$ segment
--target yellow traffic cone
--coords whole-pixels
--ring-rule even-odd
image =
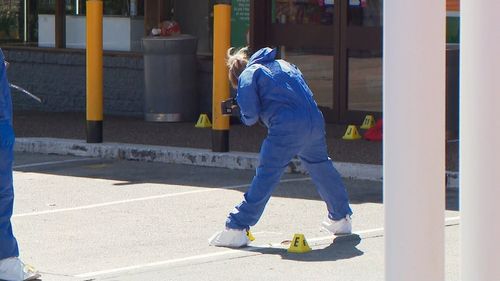
[[[250,241],[254,241],[255,239],[255,238],[251,232],[249,231],[251,230],[247,230],[247,236],[249,240]]]
[[[295,234],[293,238],[290,246],[288,250],[288,252],[293,253],[304,253],[308,252],[312,250],[308,244],[303,234]]]
[[[342,139],[347,140],[356,140],[361,139],[360,133],[359,135],[356,125],[349,125]]]
[[[364,119],[363,123],[360,128],[363,129],[369,129],[375,126],[375,120],[373,116],[371,115],[366,115],[365,119]]]
[[[205,114],[200,114],[199,118],[195,126],[197,128],[211,128],[212,126],[212,125],[207,115]]]

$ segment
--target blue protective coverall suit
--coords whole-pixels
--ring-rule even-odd
[[[12,170],[13,158],[14,133],[12,121],[12,108],[11,95],[6,73],[5,60],[2,50],[0,48],[0,260],[11,257],[16,257],[19,255],[17,242],[13,234],[10,220],[12,215],[14,198]]]
[[[327,153],[324,118],[315,101],[312,93],[305,81],[299,69],[286,61],[276,59],[276,50],[264,48],[256,52],[249,60],[248,64],[239,77],[236,100],[240,108],[241,119],[244,124],[249,126],[254,124],[260,120],[268,129],[268,134],[262,144],[259,158],[260,163],[249,189],[244,195],[244,199],[229,215],[226,222],[226,227],[233,229],[247,229],[257,223],[262,214],[266,204],[279,181],[285,169],[293,157],[298,156],[308,171],[314,183],[321,198],[326,202],[329,219],[338,220],[352,214],[349,204],[346,190],[339,175]]]

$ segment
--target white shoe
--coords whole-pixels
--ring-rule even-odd
[[[32,266],[26,265],[17,257],[11,257],[13,258],[8,258],[0,260],[0,280],[13,281],[22,281],[33,280],[37,279],[42,276]]]
[[[237,229],[226,229],[216,233],[208,239],[209,245],[213,246],[237,248],[245,246],[249,244],[249,239],[247,235],[247,231],[244,229],[241,230]]]
[[[342,219],[338,220],[333,220],[329,218],[328,217],[327,221],[322,222],[322,225],[324,229],[335,235],[350,234],[352,233],[352,220],[350,216],[351,215],[346,215],[346,217]]]

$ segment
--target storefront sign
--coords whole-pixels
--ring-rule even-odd
[[[248,45],[248,41],[250,21],[250,0],[232,0],[232,7],[231,30],[231,45],[234,47],[242,47]]]

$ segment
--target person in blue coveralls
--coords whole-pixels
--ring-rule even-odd
[[[232,48],[228,50],[227,64],[229,69],[229,79],[233,88],[237,90],[236,103],[239,108],[241,120],[247,127],[259,122],[268,127],[268,133],[262,144],[259,159],[259,164],[252,182],[243,199],[230,213],[226,221],[225,229],[214,234],[209,240],[209,245],[228,247],[241,247],[249,244],[248,230],[258,222],[271,195],[278,183],[285,169],[293,157],[298,156],[308,171],[321,198],[326,202],[328,217],[322,224],[324,228],[333,234],[348,234],[352,232],[351,219],[352,212],[345,187],[327,152],[324,119],[300,70],[294,65],[276,57],[277,53],[275,49],[267,48],[260,49],[248,59],[247,47],[236,51]]]
[[[13,175],[12,171],[13,155],[13,147],[15,139],[12,121],[12,108],[11,95],[8,81],[6,71],[8,63],[5,60],[2,50],[0,48],[0,280],[14,281],[29,280],[33,280],[39,278],[40,274],[30,266],[26,265],[18,258],[19,254],[18,245],[12,231],[11,218],[13,211],[14,194],[13,187]]]

